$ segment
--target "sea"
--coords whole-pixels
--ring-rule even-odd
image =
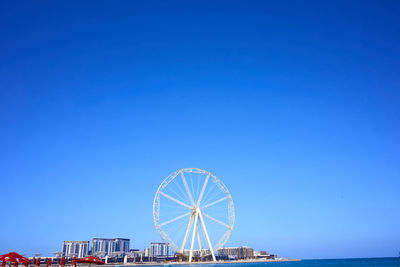
[[[285,262],[275,262],[253,263],[249,263],[221,264],[215,264],[214,267],[321,267],[325,266],[332,267],[338,266],[339,267],[345,267],[368,266],[396,266],[400,267],[400,258],[398,257],[396,258],[368,258],[346,259],[332,259],[310,260],[293,261]],[[199,265],[192,265],[197,267]],[[214,265],[212,264],[208,265],[209,266]]]

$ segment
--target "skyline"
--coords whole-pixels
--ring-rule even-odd
[[[398,256],[400,235],[399,223],[400,149],[399,77],[400,47],[399,21],[400,5],[397,1],[348,2],[344,1],[284,1],[277,3],[259,1],[145,2],[89,2],[79,3],[42,1],[33,3],[1,2],[0,7],[0,109],[1,182],[4,187],[0,196],[2,211],[0,223],[0,254],[15,251],[28,254],[51,253],[60,249],[62,240],[90,240],[94,236],[130,238],[134,248],[143,248],[151,242],[161,240],[153,224],[152,205],[158,186],[168,175],[182,168],[198,168],[208,170],[222,180],[232,194],[236,215],[235,226],[226,246],[249,246],[288,258],[337,258]]]

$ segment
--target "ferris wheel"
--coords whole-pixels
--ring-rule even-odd
[[[207,171],[196,168],[186,168],[177,171],[171,174],[162,182],[157,191],[154,199],[153,208],[153,214],[155,226],[161,237],[177,253],[188,257],[190,263],[194,257],[203,258],[209,255],[215,261],[215,252],[223,246],[229,238],[233,229],[235,217],[233,200],[226,186],[214,175]]]

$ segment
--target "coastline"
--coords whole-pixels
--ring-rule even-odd
[[[102,266],[162,266],[183,265],[201,265],[205,264],[209,265],[220,264],[230,264],[251,263],[258,263],[279,262],[284,262],[301,261],[301,259],[289,259],[281,258],[279,259],[274,259],[276,260],[271,259],[253,260],[247,260],[225,261],[210,261],[194,262],[188,263],[190,262],[150,262],[138,263],[116,264],[108,264]]]

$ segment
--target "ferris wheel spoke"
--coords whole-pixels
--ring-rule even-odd
[[[181,194],[175,190],[171,187],[172,188],[168,188],[168,190],[170,190],[172,194],[180,198],[181,199],[185,199],[185,197],[182,197],[182,195],[185,196],[184,192],[182,192],[182,190],[179,191],[183,193]]]
[[[179,204],[189,209],[191,209],[193,208],[188,205],[172,197],[161,191],[159,193],[165,197],[177,203],[178,204]]]
[[[210,216],[203,212],[203,215],[208,218],[221,225],[229,229],[230,229],[232,228],[228,225]]]
[[[160,224],[159,226],[161,227],[162,226],[169,224],[178,220],[187,216],[191,214],[191,212],[188,212],[188,213],[181,215],[170,220]]]
[[[196,206],[199,207],[202,198],[206,187],[210,176],[209,174],[206,178],[204,183],[200,194],[198,199],[197,204]]]
[[[180,174],[181,174],[181,177],[187,193],[188,195],[192,205],[195,206],[195,204],[191,193],[186,180],[184,175],[182,171]]]
[[[224,200],[229,198],[230,197],[226,196],[213,202],[202,207],[200,208],[204,209],[219,203],[223,201],[224,201]]]

